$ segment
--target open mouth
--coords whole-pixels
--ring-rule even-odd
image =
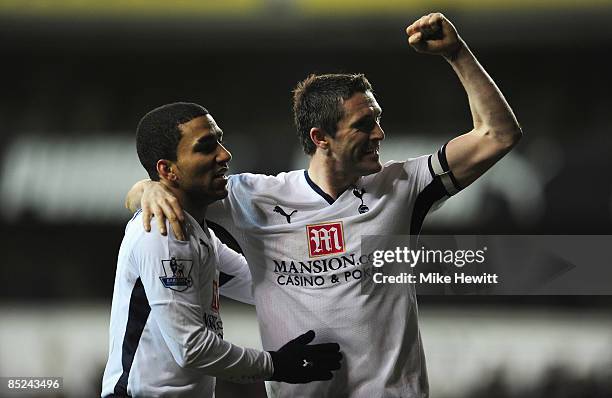
[[[214,178],[218,178],[227,179],[227,176],[225,175],[228,171],[228,168],[221,168],[216,174],[215,172]]]
[[[375,147],[364,151],[364,155],[379,155],[379,147]]]

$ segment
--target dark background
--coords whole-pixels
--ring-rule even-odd
[[[131,137],[140,117],[155,106],[181,99],[201,103],[209,109],[226,133],[225,139],[234,156],[233,169],[274,174],[291,168],[299,148],[291,119],[291,88],[311,72],[363,72],[371,79],[384,112],[383,125],[389,138],[433,135],[443,142],[470,129],[471,123],[466,97],[453,71],[441,58],[420,55],[408,48],[403,28],[419,15],[410,13],[400,18],[389,17],[342,19],[290,16],[279,22],[270,19],[198,20],[186,17],[178,20],[84,19],[5,16],[0,24],[2,64],[0,117],[5,158],[16,138],[44,136],[47,144],[56,139],[81,140],[92,137]],[[425,226],[424,232],[467,233],[608,234],[612,225],[612,183],[607,175],[612,162],[608,118],[612,103],[608,93],[612,83],[609,56],[612,49],[612,30],[606,22],[610,12],[588,11],[502,14],[447,11],[468,44],[503,91],[523,127],[524,139],[514,153],[530,155],[527,159],[535,170],[549,163],[550,145],[563,156],[554,176],[541,187],[545,204],[531,224],[520,223],[507,207],[509,199],[488,191],[477,216],[458,225],[450,221]],[[112,282],[112,267],[128,212],[113,218],[96,220],[95,208],[85,224],[78,214],[40,218],[38,207],[25,201],[0,222],[5,244],[5,265],[19,261],[18,276],[33,278],[34,289],[25,296],[21,288],[8,286],[0,294],[6,299],[41,299],[106,298]],[[61,283],[51,287],[43,281],[59,272],[92,279],[79,281],[82,289],[67,289]],[[35,176],[61,187],[66,177],[53,169],[53,157],[42,175]],[[111,188],[121,170],[109,170],[94,182]],[[5,180],[14,170],[5,160],[3,192],[12,190]],[[86,236],[89,240],[70,245],[70,254],[66,256],[66,240]],[[40,273],[40,253],[45,253],[48,275]],[[68,160],[71,169],[87,165]],[[36,184],[36,179],[20,180],[21,185]],[[26,249],[33,240],[41,251]],[[88,273],[79,272],[87,263]]]
[[[23,172],[28,162],[14,166],[15,142],[68,145],[102,137],[91,151],[104,151],[104,140],[131,139],[141,115],[161,104],[181,100],[197,102],[208,108],[226,133],[224,138],[234,157],[232,170],[274,174],[294,167],[299,149],[291,116],[291,88],[310,73],[365,72],[384,110],[383,125],[388,138],[445,141],[471,128],[467,98],[451,68],[441,58],[416,54],[407,46],[404,28],[424,12],[417,3],[361,12],[356,5],[345,13],[334,1],[327,12],[301,13],[295,2],[264,1],[261,9],[230,14],[197,8],[164,16],[163,11],[142,16],[138,11],[110,13],[72,11],[49,13],[8,4],[0,7],[0,79],[1,179],[4,207],[1,219],[3,287],[0,299],[6,306],[41,303],[110,302],[117,252],[129,214],[115,194],[113,216],[96,216],[96,208],[71,212],[93,184],[105,191],[126,192],[129,186],[119,184],[120,174],[133,171],[102,163],[98,175],[82,174],[83,188],[73,169],[88,168],[87,159],[73,159],[69,149],[64,160],[50,156],[46,168]],[[554,164],[554,170],[539,182],[541,207],[524,217],[511,208],[512,197],[485,189],[478,193],[481,205],[476,216],[459,223],[443,216],[435,223],[426,223],[424,232],[464,234],[609,234],[612,226],[612,200],[610,120],[612,76],[612,6],[604,2],[526,8],[509,1],[508,6],[442,8],[506,96],[523,128],[524,138],[515,152],[536,172]],[[452,305],[572,310],[581,309],[612,310],[612,300],[607,296],[535,296],[519,297],[421,297],[421,308]],[[50,216],[45,211],[45,191],[36,193],[26,188],[42,182],[59,191],[65,185],[76,186],[81,195],[61,203],[66,210]],[[518,196],[532,194],[519,178],[508,182]]]

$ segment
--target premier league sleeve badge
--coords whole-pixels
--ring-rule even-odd
[[[186,290],[194,284],[190,275],[191,274],[193,261],[185,259],[177,259],[174,257],[168,260],[162,260],[162,267],[165,276],[160,276],[159,278],[164,287],[176,291],[181,292]]]

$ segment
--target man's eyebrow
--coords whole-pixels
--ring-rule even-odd
[[[201,137],[196,141],[197,143],[204,142],[212,140],[221,140],[224,134],[222,130],[220,129],[219,129],[214,132],[215,133],[207,134]]]
[[[365,123],[371,123],[381,116],[382,112],[383,111],[379,108],[375,108],[373,114],[371,113],[364,114],[364,115],[352,123],[351,124],[350,126],[354,128],[364,124]]]

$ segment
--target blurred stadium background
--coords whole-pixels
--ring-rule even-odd
[[[0,56],[2,60],[0,108],[0,218],[3,288],[0,292],[0,376],[64,376],[64,397],[97,396],[107,350],[107,328],[117,251],[129,213],[123,208],[123,196],[134,182],[146,176],[136,157],[133,132],[140,117],[155,106],[182,99],[206,105],[224,130],[228,147],[233,153],[232,170],[272,173],[306,165],[292,127],[289,90],[311,72],[364,72],[373,84],[384,111],[383,126],[387,134],[382,157],[399,159],[432,151],[453,136],[470,128],[468,104],[456,76],[442,59],[415,54],[407,45],[403,28],[425,12],[444,11],[501,88],[520,120],[526,136],[517,150],[483,178],[427,220],[426,233],[583,234],[610,234],[612,223],[612,143],[610,125],[612,74],[612,1],[596,0],[501,0],[420,1],[416,0],[188,0],[176,1],[0,0]],[[420,302],[421,322],[433,397],[612,397],[612,299],[608,296],[530,296],[519,297],[423,296]],[[256,347],[260,344],[253,309],[225,300],[222,304],[228,340]],[[262,396],[261,386],[235,386],[220,382],[218,397]]]

